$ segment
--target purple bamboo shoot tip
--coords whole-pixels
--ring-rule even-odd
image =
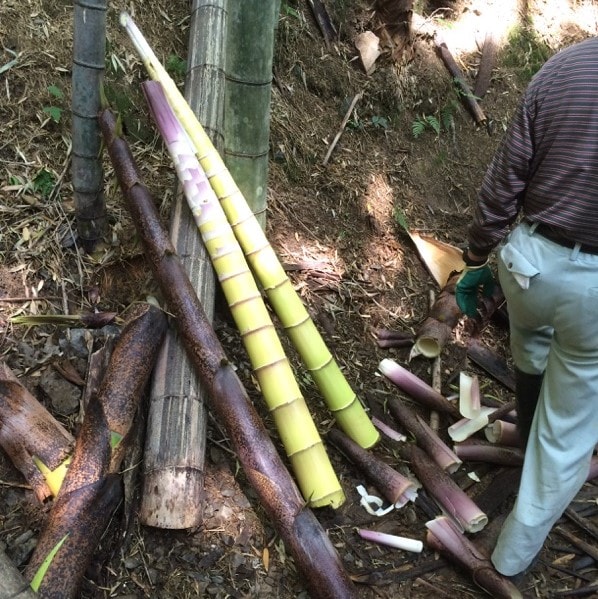
[[[403,434],[396,431],[376,417],[372,417],[372,422],[375,427],[391,439],[399,442],[403,442],[407,440],[407,437]]]
[[[359,529],[358,534],[364,539],[373,542],[379,543],[387,546],[404,550],[416,553],[420,553],[423,549],[423,545],[422,541],[371,530]]]
[[[403,391],[421,403],[432,409],[451,414],[459,415],[457,408],[449,402],[442,394],[426,383],[420,378],[391,359],[386,358],[379,363],[378,370],[389,380]]]

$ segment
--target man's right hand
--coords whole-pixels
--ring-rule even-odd
[[[486,260],[486,262],[478,266],[466,266],[456,283],[455,292],[455,296],[457,304],[461,311],[468,316],[473,317],[477,315],[478,299],[478,293],[480,289],[484,297],[490,297],[494,291],[495,285],[495,281],[491,270]]]

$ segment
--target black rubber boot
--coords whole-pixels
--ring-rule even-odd
[[[517,426],[521,439],[521,447],[525,449],[529,435],[544,375],[544,373],[538,374],[527,374],[515,367],[515,376],[517,420]]]

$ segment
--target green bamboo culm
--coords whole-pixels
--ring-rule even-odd
[[[78,237],[82,247],[86,252],[92,252],[107,230],[107,219],[103,185],[103,173],[101,157],[101,137],[97,117],[101,106],[100,91],[105,66],[106,22],[107,0],[75,0],[74,5],[74,24],[72,90],[72,154],[71,171],[75,205]]]
[[[160,83],[155,81],[146,81],[142,85],[153,117],[161,133],[175,166],[178,176],[236,324],[239,330],[262,394],[274,421],[304,498],[311,507],[339,507],[346,498],[330,462],[325,448],[302,395],[277,333],[248,264],[223,210],[196,157],[194,148],[168,102]]]
[[[380,435],[373,425],[359,399],[346,380],[299,297],[293,287],[259,223],[217,151],[182,95],[127,12],[121,14],[121,23],[125,28],[151,78],[161,83],[168,100],[195,147],[197,157],[223,208],[250,266],[264,289],[269,301],[319,389],[327,405],[342,431],[363,448],[373,447],[380,440]]]
[[[243,0],[243,2],[228,2],[228,28],[226,50],[225,143],[223,157],[226,166],[237,183],[261,227],[265,230],[267,198],[267,183],[269,159],[270,109],[274,40],[280,5],[279,0]]]

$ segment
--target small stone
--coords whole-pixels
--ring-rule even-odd
[[[53,408],[57,412],[62,415],[70,415],[76,413],[79,409],[79,404],[82,394],[80,388],[64,379],[53,368],[47,368],[42,375],[39,384],[44,393],[49,397]]]
[[[138,567],[142,564],[142,560],[137,556],[131,556],[133,557],[128,557],[123,560],[123,564],[126,569],[130,570],[134,569]]]

